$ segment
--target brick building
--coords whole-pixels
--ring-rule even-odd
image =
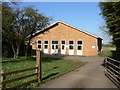
[[[92,34],[82,30],[70,25],[65,23],[61,21],[58,21],[41,30],[36,32],[36,33],[33,34],[33,37],[31,41],[32,49],[36,50],[39,49],[37,50],[42,50],[44,53],[49,54],[56,54],[73,55],[90,56],[95,56],[99,54],[100,54],[101,50],[102,39],[97,36],[96,36]]]

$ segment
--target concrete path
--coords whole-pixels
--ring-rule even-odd
[[[104,60],[104,57],[97,57],[99,56],[93,57],[88,57],[72,56],[65,56],[61,58],[69,60],[74,60],[86,62],[86,64],[85,65],[70,72],[66,74],[55,79],[49,81],[44,84],[40,85],[39,89],[40,88],[117,88],[104,74],[104,66],[102,65]]]

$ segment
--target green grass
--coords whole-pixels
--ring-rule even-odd
[[[44,59],[46,58],[42,59],[42,81],[45,81],[43,82],[50,80],[63,74],[69,71],[78,66],[83,65],[83,63],[81,62],[75,62],[70,60],[54,59]],[[5,62],[2,64],[3,68],[1,68],[7,72],[19,70],[29,68],[35,67],[36,62],[35,58],[31,57],[33,58],[29,57],[26,61],[24,57],[22,57],[18,59],[8,58],[3,58],[3,61],[8,61],[6,62]],[[35,70],[31,71],[29,71],[22,73],[15,74],[9,75],[5,78],[8,80],[10,79],[19,77],[31,74],[35,72]],[[14,85],[20,84],[22,82],[26,82],[30,80],[35,79],[35,76],[32,77],[20,80],[10,83],[7,84],[7,87],[10,87]],[[28,85],[23,86],[17,89],[24,88],[32,88],[36,87],[38,83],[34,82],[36,83],[32,83]]]
[[[112,55],[112,54],[111,50],[103,50],[101,54],[101,56],[107,57],[111,57]]]
[[[120,57],[119,59],[120,55],[120,51],[112,50],[103,50],[100,56],[109,57],[120,61]]]

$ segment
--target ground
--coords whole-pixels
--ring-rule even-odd
[[[85,65],[70,72],[60,77],[53,80],[47,82],[39,86],[38,88],[117,88],[104,74],[104,68],[103,64],[104,60],[104,57],[94,56],[96,57],[88,57],[72,56],[62,56],[61,58],[65,59],[74,60],[86,62],[86,64]],[[60,58],[60,56],[56,56],[56,58]],[[55,58],[54,55],[53,57]]]
[[[85,63],[79,62],[74,62],[74,61],[72,62],[68,60],[58,59],[52,58],[54,59],[50,58],[52,59],[46,57],[45,59],[43,56],[42,61],[42,82],[45,82],[52,79],[57,77],[74,69],[77,67],[81,66],[81,65]],[[26,57],[12,58],[2,58],[2,65],[3,67],[1,68],[7,72],[9,72],[19,70],[30,68],[31,68],[35,67],[36,63],[36,58],[32,56],[31,57],[27,57],[27,61],[25,58]],[[7,75],[6,78],[8,80],[15,78],[21,77],[24,76],[35,73],[35,70],[30,70],[32,71],[28,71],[14,74],[10,75]],[[7,84],[6,87],[9,87],[19,84],[35,79],[36,79],[36,76],[31,76],[33,77],[30,77],[23,79],[12,82]],[[36,82],[32,83],[31,83],[27,85],[24,85],[18,89],[22,90],[20,89],[22,88],[34,88],[36,87],[38,83]]]

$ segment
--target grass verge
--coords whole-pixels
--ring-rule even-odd
[[[64,74],[65,73],[70,71],[74,69],[79,66],[83,65],[83,63],[81,62],[75,62],[70,60],[69,62],[69,60],[57,59],[47,59],[43,58],[42,61],[42,81],[45,82],[52,79]],[[6,71],[7,72],[19,70],[29,68],[35,67],[36,61],[37,60],[33,57],[29,57],[26,61],[24,57],[20,57],[19,59],[7,58],[3,58],[2,69]],[[11,80],[10,79],[19,77],[31,74],[35,72],[35,70],[33,71],[29,71],[17,74],[8,75],[6,78],[7,80]],[[9,87],[25,82],[29,81],[36,78],[35,76],[32,77],[20,80],[10,83],[7,84],[7,87]],[[39,84],[35,82],[36,83],[32,83],[28,85],[23,86],[17,89],[26,88],[33,88],[37,86]]]
[[[119,59],[120,55],[120,51],[112,50],[103,50],[100,56],[107,57],[111,57],[112,58],[120,61],[120,57]]]
[[[107,57],[111,57],[112,55],[112,54],[111,50],[103,50],[100,56]]]

